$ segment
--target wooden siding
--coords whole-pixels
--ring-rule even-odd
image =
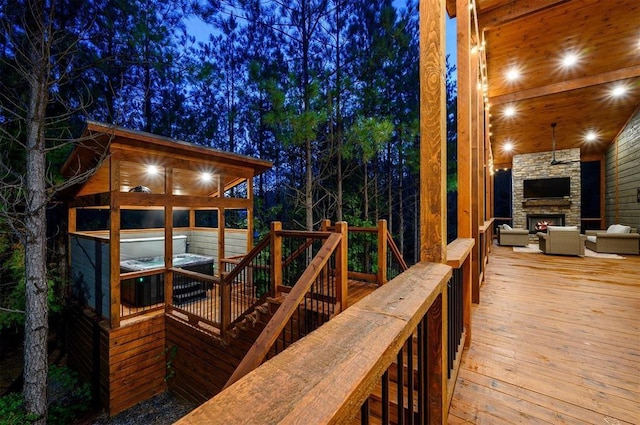
[[[166,390],[165,377],[166,373],[165,344],[165,321],[164,314],[160,313],[152,317],[130,323],[109,331],[109,415],[114,415],[134,405]]]
[[[167,351],[173,357],[169,374],[168,385],[170,390],[182,398],[200,404],[211,398],[220,391],[252,343],[246,344],[241,340],[232,339],[229,345],[224,345],[219,338],[207,334],[174,318],[170,315],[166,317]]]
[[[621,223],[633,227],[640,228],[640,203],[637,198],[640,185],[640,109],[630,121],[607,152],[606,157],[606,215],[607,225]]]
[[[471,347],[464,353],[448,420],[450,424],[473,423],[508,424],[521,423],[622,424],[637,423],[640,413],[640,376],[637,371],[640,354],[640,288],[639,284],[640,256],[629,256],[624,260],[554,256],[537,254],[514,253],[511,248],[494,246],[482,291],[482,302],[473,311],[474,335]]]
[[[69,366],[78,372],[81,380],[90,383],[94,395],[110,415],[114,415],[138,403],[166,390],[165,378],[166,362],[165,358],[164,315],[160,314],[131,322],[115,330],[107,331],[107,323],[99,323],[91,311],[87,310],[83,311],[72,309],[70,313],[71,317],[68,323],[68,339],[67,345]]]
[[[218,229],[211,229],[195,228],[190,231],[189,246],[190,252],[203,255],[214,256],[216,264],[218,261]],[[227,258],[239,255],[243,255],[247,253],[247,230],[235,229],[226,229],[224,238],[225,246],[225,256]]]

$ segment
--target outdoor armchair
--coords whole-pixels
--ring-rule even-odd
[[[547,226],[547,233],[537,233],[539,240],[539,249],[546,254],[566,255],[585,256],[585,244],[586,236],[580,234],[576,226]]]
[[[500,246],[527,246],[529,242],[529,231],[525,229],[516,229],[512,228],[506,224],[502,225],[503,226],[498,226],[498,242]]]

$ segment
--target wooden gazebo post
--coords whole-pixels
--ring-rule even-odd
[[[117,154],[112,154],[110,161],[110,224],[109,228],[110,258],[110,323],[112,330],[120,326],[121,293],[120,270],[120,202],[119,198],[120,188],[120,161]]]

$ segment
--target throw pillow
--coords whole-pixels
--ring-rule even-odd
[[[630,226],[628,226],[617,224],[615,224],[610,226],[607,230],[607,233],[630,233]]]

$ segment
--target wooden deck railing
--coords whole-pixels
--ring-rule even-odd
[[[447,300],[448,304],[447,315],[447,360],[448,372],[447,399],[449,403],[453,395],[453,391],[461,360],[463,349],[469,346],[471,337],[471,296],[472,292],[471,253],[475,243],[474,239],[457,239],[447,245],[447,264],[453,268],[453,274],[447,285]]]
[[[447,390],[446,325],[446,286],[452,274],[450,267],[444,264],[422,263],[414,266],[343,312],[308,336],[260,366],[179,421],[178,425],[214,423],[237,424],[260,423],[299,423],[312,424],[345,423],[359,419],[366,424],[370,416],[408,418],[407,423],[442,423],[446,421]],[[381,396],[376,388],[386,389]],[[373,404],[380,405],[379,413]]]

